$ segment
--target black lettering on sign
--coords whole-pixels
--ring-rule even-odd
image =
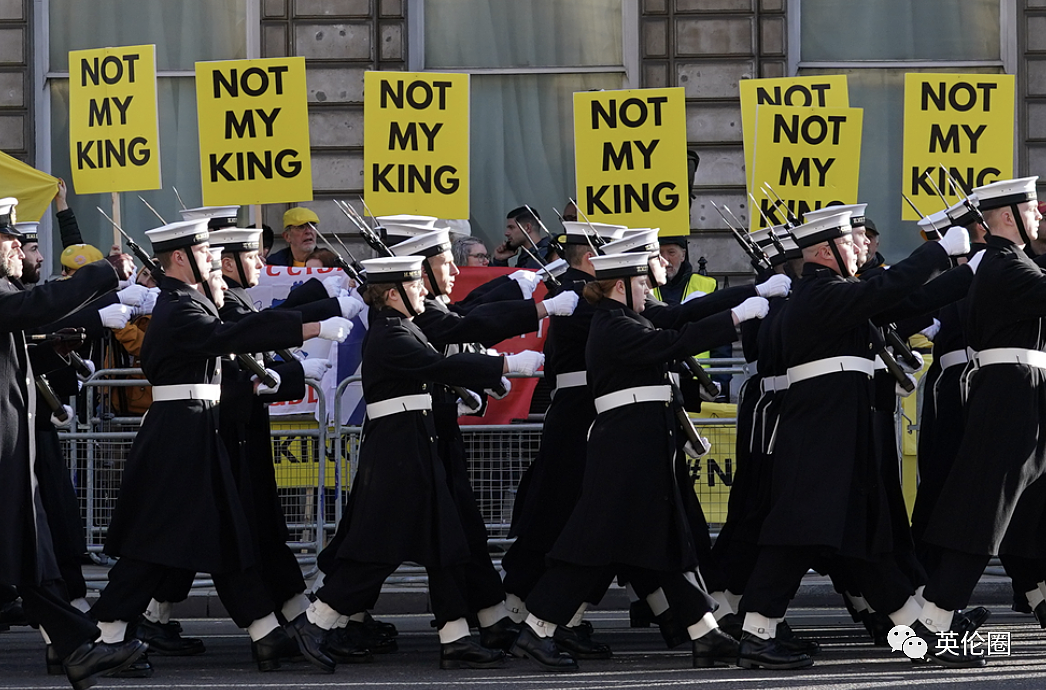
[[[435,81],[430,85],[427,81],[416,80],[407,85],[402,80],[397,82],[385,81],[381,82],[379,99],[381,108],[387,108],[390,100],[395,108],[403,109],[405,103],[415,110],[425,110],[433,103],[434,97],[438,104],[437,109],[446,110],[446,92],[453,84],[448,81]]]
[[[812,206],[806,200],[788,200],[784,203],[790,213],[786,213],[779,204],[764,198],[759,201],[762,212],[760,219],[760,227],[768,227],[762,220],[764,214],[773,225],[778,225],[786,221],[789,215],[802,216],[812,210],[816,210],[829,206],[842,204],[841,200],[834,200],[823,203],[818,201]]]
[[[800,120],[800,116],[796,114],[787,116],[776,112],[774,116],[773,139],[774,143],[780,143],[782,135],[792,144],[797,144],[801,135],[804,142],[811,145],[816,145],[822,143],[830,132],[832,137],[831,145],[838,145],[841,127],[847,120],[847,116],[836,115],[825,117],[818,115],[807,115]]]
[[[649,183],[642,183],[641,185],[625,184],[603,185],[598,188],[590,185],[586,187],[585,199],[586,213],[621,214],[635,211],[650,212],[651,205],[659,211],[669,211],[677,207],[679,202],[679,194],[674,192],[676,184],[665,181],[651,187]],[[609,198],[605,198],[609,192]]]
[[[799,159],[797,164],[791,157],[785,157],[782,162],[781,170],[778,184],[782,186],[811,186],[811,161],[816,170],[818,178],[816,186],[824,187],[827,173],[836,160],[835,158],[828,158],[823,161],[816,157],[806,157]]]
[[[948,175],[938,166],[930,166],[925,168],[913,167],[911,171],[910,184],[910,195],[917,195],[921,193],[934,199],[939,199],[936,191],[926,177],[932,174],[936,176],[935,182],[941,190],[951,189],[948,176],[955,180],[967,195],[974,188],[1000,180],[1001,171],[994,167],[987,167],[980,169],[969,167],[962,169],[954,167],[949,168]]]
[[[399,122],[393,121],[390,126],[389,150],[397,150],[395,149],[418,151],[418,140],[417,131],[419,127],[427,142],[427,151],[434,152],[434,140],[444,123],[437,123],[431,127],[426,123],[417,123],[411,122],[407,123],[405,128],[401,128]]]
[[[618,107],[617,98],[609,99],[606,105],[598,101],[592,101],[591,108],[592,128],[596,130],[600,129],[601,122],[611,129],[617,128],[619,120],[626,127],[633,128],[643,126],[652,113],[655,126],[662,124],[662,111],[661,106],[669,100],[664,96],[653,96],[642,99],[633,97],[625,100]]]
[[[274,464],[280,464],[286,458],[288,462],[295,463],[299,463],[302,461],[292,453],[290,448],[291,444],[294,440],[294,437],[277,437],[272,439],[273,447]]]
[[[816,84],[808,85],[796,84],[787,88],[782,97],[782,90],[780,85],[774,86],[772,93],[763,87],[757,87],[756,93],[757,105],[780,105],[804,107],[815,105],[815,99],[817,107],[826,107],[826,93],[831,84]]]
[[[923,81],[921,91],[921,110],[926,111],[930,109],[930,101],[936,110],[944,111],[950,108],[960,112],[967,112],[981,102],[981,112],[989,112],[991,108],[991,92],[999,86],[994,83],[979,83],[975,85],[964,82],[959,82],[946,89],[946,82],[940,82],[936,85]]]
[[[106,125],[104,126],[109,126],[113,124],[112,113],[110,107],[111,102],[119,113],[121,125],[127,125],[127,110],[133,98],[134,97],[129,95],[122,101],[117,97],[105,97],[100,100],[91,99],[88,105],[89,127]]]
[[[708,469],[707,474],[709,487],[714,487],[716,484],[716,477],[726,487],[732,486],[733,479],[732,466],[732,459],[728,458],[724,459],[725,472],[714,459],[708,457]]]
[[[302,162],[297,160],[298,152],[293,149],[284,149],[273,155],[272,150],[224,153],[220,158],[217,154],[209,154],[210,182],[218,182],[220,177],[225,181],[231,182],[261,179],[272,180],[277,176],[286,179],[294,178],[301,172]]]
[[[123,138],[108,140],[100,140],[77,141],[77,169],[105,169],[115,167],[124,167],[129,163],[134,166],[143,166],[151,159],[151,152],[147,140],[143,137],[135,137],[128,142]]]
[[[223,97],[223,90],[229,97],[238,97],[241,89],[245,95],[255,97],[267,93],[270,86],[274,86],[276,95],[283,95],[283,74],[289,71],[289,67],[284,65],[273,65],[263,69],[259,67],[250,67],[241,73],[238,68],[230,68],[227,76],[220,70],[215,70],[212,74],[213,97],[217,99]]]
[[[457,191],[461,181],[456,177],[457,171],[454,166],[444,165],[433,170],[431,165],[417,166],[413,164],[389,164],[382,166],[376,162],[372,167],[373,173],[372,191],[377,192],[404,193],[431,193],[433,189],[442,194],[449,195]],[[395,172],[395,179],[390,180],[390,176]]]
[[[963,153],[960,141],[960,128],[966,133],[969,143],[969,153],[976,154],[978,140],[988,126],[982,123],[975,130],[966,124],[959,125],[955,124],[949,126],[946,134],[938,123],[932,123],[930,131],[929,153],[942,152]]]
[[[620,150],[616,150],[612,142],[604,142],[602,170],[606,172],[612,170],[621,170],[623,165],[627,170],[634,170],[632,151],[633,144],[643,158],[643,168],[648,170],[652,168],[651,157],[660,140],[654,140],[647,144],[637,140],[622,142]]]
[[[258,119],[262,121],[265,128],[265,137],[273,137],[273,124],[282,109],[278,107],[273,109],[271,113],[267,113],[262,109],[249,109],[243,112],[242,119],[237,119],[235,111],[226,111],[225,139],[249,137],[247,138],[257,138],[254,116],[257,114]]]
[[[81,59],[81,86],[87,86],[89,81],[93,86],[99,86],[101,81],[108,85],[113,85],[121,81],[124,76],[125,68],[128,78],[128,83],[135,83],[135,62],[141,57],[137,53],[132,55],[116,56],[110,55],[100,59],[96,56],[90,60]]]

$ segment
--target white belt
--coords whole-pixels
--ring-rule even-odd
[[[1046,370],[1046,352],[1019,348],[994,348],[981,351],[976,354],[974,361],[978,367],[996,364],[1004,364],[1009,363],[1026,365]]]
[[[873,361],[873,366],[875,371],[885,370],[888,368],[880,355],[876,355]]]
[[[645,402],[671,402],[673,395],[671,385],[656,385],[630,388],[601,396],[594,400],[595,408],[598,414],[629,404]]]
[[[840,356],[822,359],[789,368],[786,375],[791,386],[801,381],[829,374],[849,371],[858,372],[871,376],[874,371],[873,360],[862,357],[850,356]]]
[[[183,400],[206,400],[214,402],[219,402],[221,395],[221,386],[216,384],[180,384],[174,385],[152,386],[152,401],[157,402]]]
[[[587,386],[587,372],[583,370],[582,371],[568,372],[556,375],[556,389]]]
[[[944,370],[956,365],[963,365],[969,362],[970,358],[965,349],[960,349],[942,354],[938,359],[941,369]]]
[[[402,396],[367,404],[366,414],[371,420],[408,411],[431,410],[432,406],[432,399],[430,394],[421,394]]]
[[[760,380],[760,388],[762,393],[783,391],[788,389],[789,385],[789,379],[787,374],[777,376],[765,377]]]

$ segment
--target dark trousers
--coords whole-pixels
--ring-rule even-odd
[[[967,606],[971,595],[985,568],[990,560],[990,556],[972,554],[936,547],[936,567],[930,574],[929,580],[923,593],[926,600],[945,610],[960,610]]]
[[[21,596],[24,610],[29,619],[40,624],[47,633],[55,650],[63,660],[85,642],[92,642],[99,637],[99,629],[88,616],[68,603],[68,594],[66,588],[56,581],[39,585],[18,587],[18,591]]]
[[[517,541],[509,549],[502,559],[502,567],[505,573],[503,585],[505,591],[518,597],[522,600],[526,601],[546,570],[546,555],[542,552],[522,547]]]
[[[659,587],[663,590],[676,619],[684,626],[691,626],[712,610],[711,601],[706,594],[689,582],[682,573],[653,571],[626,565],[585,566],[557,562],[551,566],[534,589],[527,601],[528,610],[538,618],[560,625],[566,625],[584,602],[588,601],[594,591],[605,590],[618,572],[627,577],[629,582],[636,583],[645,590],[654,591]],[[650,589],[654,581],[658,585]]]
[[[109,572],[109,583],[91,610],[92,617],[100,621],[135,621],[147,607],[150,599],[179,581],[187,571],[128,558],[120,558]],[[216,591],[236,625],[243,628],[273,612],[268,592],[256,568],[252,568],[242,571],[212,575]]]
[[[813,564],[821,562],[823,551],[821,547],[800,546],[794,547],[762,546],[752,575],[741,602],[741,611],[758,613],[770,618],[784,618],[789,603],[794,596],[803,577]],[[861,593],[874,609],[888,614],[901,608],[914,591],[909,579],[900,569],[890,553],[879,560],[871,561],[836,556],[830,563],[835,580],[845,582]]]
[[[1000,554],[999,556],[1006,573],[1011,579],[1015,597],[1026,601],[1025,593],[1035,589],[1038,583],[1046,579],[1046,564],[1041,560],[1006,554]]]
[[[377,599],[384,581],[398,568],[399,564],[365,563],[341,559],[334,562],[326,573],[322,587],[317,592],[317,598],[344,615],[350,615],[370,609]],[[432,611],[439,628],[448,622],[467,617],[470,611],[465,591],[465,578],[461,566],[440,567],[426,567]]]
[[[300,566],[294,554],[285,542],[269,538],[267,542],[259,545],[257,568],[269,593],[269,600],[273,608],[278,611],[288,599],[305,591],[306,585]]]

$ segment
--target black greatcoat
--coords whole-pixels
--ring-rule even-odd
[[[888,509],[881,481],[872,422],[874,392],[872,379],[860,372],[844,371],[793,383],[784,394],[774,449],[771,506],[760,535],[760,545],[829,547],[845,556],[872,559],[892,548]],[[782,311],[772,324],[774,342],[780,342],[784,366],[789,367],[836,356],[853,356],[871,359],[869,318],[893,305],[937,271],[948,268],[947,254],[936,242],[923,244],[905,260],[865,281],[847,280],[828,268],[807,263]]]
[[[30,291],[22,291],[6,279],[0,279],[0,583],[32,585],[58,576],[51,549],[49,532],[37,489],[34,467],[36,454],[35,437],[36,390],[22,331],[39,327],[69,314],[100,295],[116,288],[118,280],[115,272],[107,262],[102,261],[83,267],[70,280],[43,284]]]
[[[111,521],[104,552],[169,567],[212,573],[243,571],[253,563],[251,536],[226,449],[218,433],[219,406],[200,400],[153,401],[133,444],[125,468],[119,498]],[[222,323],[213,304],[198,291],[176,279],[164,277],[141,352],[143,372],[153,386],[220,382],[219,358],[223,355],[301,346],[301,316],[293,311],[271,311],[250,315],[235,323]]]
[[[1014,510],[1025,489],[1046,472],[1046,371],[1022,364],[996,364],[975,369],[969,375],[965,430],[961,445],[923,536],[926,542],[954,550],[979,555],[996,554],[1005,534],[1008,554],[1040,556],[1042,537],[1037,525],[1016,525],[1006,534]],[[1046,347],[1046,275],[1021,249],[1005,238],[988,236],[986,252],[969,291],[968,345],[977,351],[999,348],[1042,350]],[[1041,511],[1024,505],[1031,515]]]
[[[553,560],[589,566],[628,565],[663,572],[679,572],[696,568],[695,548],[675,471],[676,439],[675,403],[646,402],[622,406],[597,415],[590,432],[582,492],[574,510],[548,556]],[[647,319],[613,300],[603,299],[596,306],[587,341],[586,357],[589,386],[595,398],[627,388],[668,384],[668,363],[735,338],[735,329],[729,311],[671,330],[659,330]]]
[[[393,564],[411,561],[427,567],[443,567],[469,561],[470,551],[449,486],[443,463],[439,456],[433,415],[428,410],[404,412],[374,419],[366,418],[363,427],[358,470],[339,530],[345,537],[335,546],[338,557],[359,562]],[[431,392],[435,382],[478,390],[494,387],[500,380],[504,358],[466,353],[443,357],[430,344],[421,330],[395,310],[385,309],[372,314],[363,346],[362,375],[365,399],[370,403],[403,396]]]

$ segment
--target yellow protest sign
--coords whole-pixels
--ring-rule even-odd
[[[752,79],[743,80],[739,83],[746,178],[748,190],[754,194],[751,183],[752,177],[752,153],[755,136],[755,119],[757,107],[764,105],[800,107],[849,107],[847,75],[821,75],[804,77]]]
[[[686,155],[685,97],[683,87],[670,88],[622,90],[574,93],[575,169],[579,209],[589,220],[627,225],[631,227],[660,227],[662,235],[689,235],[689,178]]]
[[[46,212],[58,189],[58,180],[51,176],[28,165],[0,151],[0,188],[6,196],[18,198],[17,216],[20,221],[38,221]]]
[[[1013,177],[1015,77],[1010,75],[910,73],[905,75],[903,159],[903,191],[924,214],[939,210],[943,205],[933,183],[943,192],[950,206],[961,198],[954,194],[942,164],[956,182],[968,190],[996,181]],[[902,200],[902,220],[918,220],[919,216]],[[926,177],[932,175],[932,184]]]
[[[389,72],[366,72],[364,88],[364,196],[370,211],[376,215],[403,214],[428,215],[446,219],[465,219],[469,217],[469,129],[470,87],[468,74]]]
[[[304,57],[199,62],[195,64],[203,205],[240,205],[307,201],[313,198]]]
[[[161,185],[154,44],[73,51],[69,52],[69,119],[71,164],[74,190],[79,194],[160,189]]]
[[[797,216],[830,204],[857,204],[859,177],[863,110],[856,108],[799,108],[772,106],[758,106],[756,114],[753,173],[753,194],[763,212],[775,224],[785,221],[785,211],[774,207],[775,198],[759,189],[765,181],[785,201],[788,208]],[[751,214],[751,230],[765,226],[760,214],[753,210]]]

